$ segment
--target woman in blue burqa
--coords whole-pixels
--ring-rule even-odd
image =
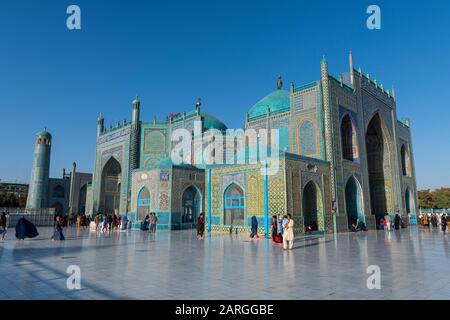
[[[251,233],[250,238],[252,238],[252,239],[256,237],[256,239],[259,239],[258,230],[258,222],[256,216],[252,216],[251,221]]]
[[[65,238],[62,231],[62,221],[60,216],[58,216],[56,220],[54,235],[52,236],[52,240],[61,240],[59,241],[65,240]]]
[[[29,221],[23,216],[18,220],[18,221],[15,228],[16,230],[16,238],[20,240],[24,240],[26,238],[33,238],[39,235],[39,234],[34,224]]]

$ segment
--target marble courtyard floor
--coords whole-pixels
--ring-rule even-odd
[[[294,248],[291,252],[284,252],[280,246],[266,240],[250,241],[245,237],[233,235],[215,235],[202,241],[196,240],[195,231],[158,231],[154,237],[143,231],[132,231],[102,235],[88,230],[65,229],[66,242],[51,242],[51,228],[39,228],[40,237],[20,242],[14,239],[14,230],[10,229],[7,239],[0,243],[0,299],[343,299],[450,299],[450,234],[444,235],[438,231],[412,227],[405,230],[394,231],[388,236],[382,231],[332,236],[311,236],[296,240]],[[72,291],[66,288],[67,268],[71,265],[78,265],[81,269],[81,290]],[[381,270],[381,290],[369,290],[365,284],[370,275],[365,272],[369,265],[378,265]]]

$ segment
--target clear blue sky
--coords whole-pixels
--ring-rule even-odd
[[[245,119],[245,113],[257,100],[276,88],[276,77],[281,73],[285,83],[303,84],[319,79],[321,54],[327,54],[331,73],[336,75],[347,70],[347,52],[352,49],[356,67],[360,66],[388,88],[395,84],[399,119],[407,116],[411,118],[418,185],[421,189],[450,186],[450,2],[446,0],[412,1],[323,1],[263,1],[229,0],[173,1],[39,0],[1,0],[0,5],[0,152],[0,180],[27,182],[30,177],[35,133],[46,127],[53,135],[51,170],[52,176],[59,176],[63,167],[69,168],[75,160],[80,171],[92,171],[95,151],[96,119],[99,112],[104,113],[107,126],[131,118],[131,100],[139,94],[143,119],[164,118],[170,112],[181,112],[193,109],[197,96],[202,98],[204,108],[221,119],[230,127],[241,127]],[[69,31],[66,27],[66,7],[71,4],[80,5],[82,12],[82,31]],[[378,4],[382,11],[382,31],[371,31],[366,28],[366,8],[371,4]]]

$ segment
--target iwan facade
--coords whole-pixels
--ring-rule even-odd
[[[91,214],[101,213],[127,215],[136,227],[149,212],[158,213],[160,229],[175,229],[192,228],[199,214],[204,211],[209,228],[214,231],[236,232],[249,230],[251,216],[256,216],[260,222],[261,232],[267,232],[269,221],[273,215],[293,214],[297,232],[302,233],[307,225],[319,232],[348,231],[348,224],[358,219],[365,221],[369,228],[375,228],[377,221],[386,214],[415,215],[417,195],[413,153],[409,121],[398,121],[395,94],[354,68],[351,53],[349,59],[350,68],[345,77],[337,79],[328,74],[328,63],[324,58],[320,65],[320,79],[307,85],[292,85],[285,91],[280,77],[276,90],[257,102],[243,117],[246,129],[279,129],[279,169],[275,175],[263,175],[265,162],[221,165],[196,165],[197,153],[193,157],[191,163],[176,165],[169,158],[175,145],[170,139],[175,129],[185,128],[194,134],[194,121],[200,121],[202,134],[211,129],[225,134],[227,127],[219,120],[202,110],[200,101],[192,112],[168,116],[167,121],[141,121],[140,116],[140,100],[133,100],[132,121],[106,130],[103,118],[99,116],[95,167],[92,186],[88,191],[87,208]]]

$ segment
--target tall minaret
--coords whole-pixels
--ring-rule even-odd
[[[35,139],[35,143],[33,163],[26,208],[29,209],[48,208],[48,192],[49,174],[51,150],[52,137],[50,133],[45,130],[36,134]]]
[[[140,146],[140,102],[137,98],[132,101],[133,107],[132,114],[131,137],[130,160],[130,169],[133,170],[139,168]]]
[[[99,137],[104,131],[104,119],[101,113],[100,114],[97,120],[97,137]]]
[[[325,160],[330,161],[331,171],[331,176],[330,178],[332,194],[332,200],[336,202],[336,195],[335,182],[336,180],[334,166],[335,168],[335,163],[333,154],[334,148],[333,120],[332,107],[330,97],[329,77],[328,68],[328,62],[324,55],[321,64],[321,77],[322,97],[324,113],[325,156]]]
[[[353,58],[351,50],[349,53],[349,60],[350,76],[350,83],[353,88],[354,88],[354,73]]]

